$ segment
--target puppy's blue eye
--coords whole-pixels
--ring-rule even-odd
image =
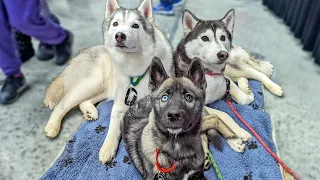
[[[161,99],[162,102],[166,102],[168,99],[169,98],[167,94],[166,94],[162,96]]]

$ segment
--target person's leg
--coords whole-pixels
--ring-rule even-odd
[[[14,0],[16,1],[8,0],[1,0],[3,1],[8,14],[10,24],[17,29],[24,33],[28,35],[36,38],[43,42],[50,44],[58,44],[62,43],[67,36],[66,32],[63,28],[56,24],[47,17],[41,16],[40,11],[40,0],[27,0],[29,1],[21,0]]]
[[[6,76],[8,76],[20,73],[20,68],[22,63],[20,59],[19,60],[18,55],[15,48],[15,44],[13,39],[10,25],[8,21],[8,16],[6,12],[6,10],[2,1],[0,1],[0,53],[0,67],[5,75]]]
[[[0,104],[8,104],[14,102],[19,96],[26,88],[26,83],[24,78],[20,71],[20,68],[22,63],[18,56],[16,52],[14,40],[12,36],[11,28],[9,24],[7,12],[3,3],[3,1],[0,1],[0,58],[0,67],[5,75],[6,78],[0,92]]]
[[[38,50],[36,56],[38,60],[43,61],[47,61],[53,59],[55,55],[55,49],[54,45],[49,44],[42,42],[40,42],[38,46]],[[41,11],[41,15],[45,17],[49,17],[51,20],[57,24],[60,24],[60,22],[58,18],[53,14],[52,14],[48,5],[47,0],[40,0]]]
[[[40,0],[27,0],[29,1],[21,0],[14,0],[16,1],[8,0],[1,0],[3,1],[8,14],[10,24],[17,29],[22,32],[30,36],[32,36],[38,39],[42,42],[48,44],[56,45],[57,64],[60,65],[64,64],[71,56],[71,52],[72,34],[64,29],[60,26],[52,21],[49,17],[43,17],[40,12]]]

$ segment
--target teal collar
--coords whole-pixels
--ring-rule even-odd
[[[130,77],[130,85],[135,86],[137,86],[139,83],[141,81],[148,71],[149,68],[146,68],[148,69],[144,72],[145,73],[137,77],[137,78],[134,82],[133,78],[134,80],[134,77]]]

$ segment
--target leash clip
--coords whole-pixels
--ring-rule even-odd
[[[227,78],[225,78],[226,82],[226,90],[225,97],[226,101],[231,101],[232,100],[230,92],[230,80]]]

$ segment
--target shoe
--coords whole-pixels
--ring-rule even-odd
[[[26,81],[23,75],[19,76],[21,77],[16,77],[12,75],[13,76],[8,76],[5,80],[0,93],[0,104],[10,104],[16,101],[19,97],[28,87],[26,83]]]
[[[35,54],[35,51],[34,51],[31,39],[31,37],[15,29],[13,29],[13,34],[16,41],[16,43],[19,55],[22,62],[24,63],[31,59]]]
[[[53,57],[54,59],[55,53],[55,46],[53,45],[48,44],[44,43],[40,43],[38,47],[38,50],[36,56],[38,60],[43,61],[47,61],[52,59]]]
[[[55,46],[50,44],[45,44],[47,43],[40,42],[39,46],[38,47],[38,51],[36,55],[37,59],[41,61],[47,61],[53,59],[55,55]],[[54,15],[55,14],[50,14],[49,19],[51,19],[54,23],[59,24],[60,24],[59,18]]]
[[[155,14],[170,15],[174,15],[173,7],[172,5],[168,5],[166,6],[160,3],[158,6],[153,7],[153,10]]]
[[[56,65],[58,65],[60,66],[64,64],[68,61],[72,54],[73,35],[70,31],[65,31],[67,32],[67,37],[62,43],[55,46],[56,54]]]
[[[175,7],[183,5],[184,1],[185,0],[175,0],[173,4],[174,8]]]

